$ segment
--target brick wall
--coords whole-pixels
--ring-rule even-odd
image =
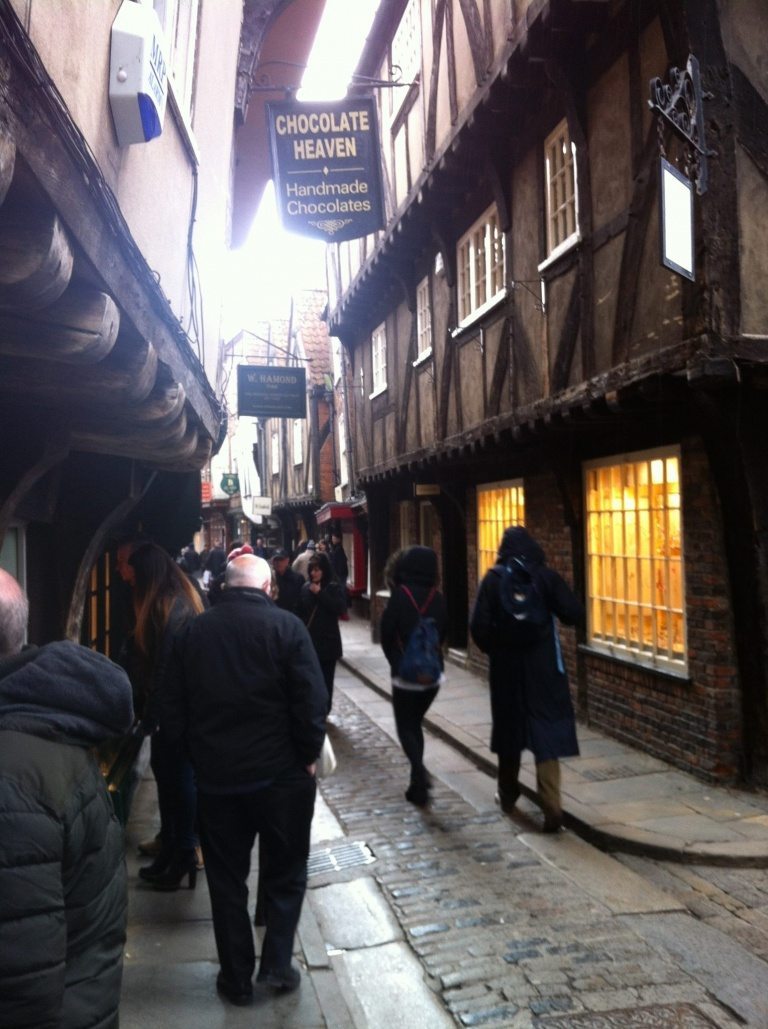
[[[335,497],[334,458],[335,439],[333,433],[329,433],[320,449],[319,459],[319,482],[320,498],[322,502],[332,501]],[[321,436],[327,424],[330,416],[329,404],[325,401],[319,401],[318,406],[318,432]]]
[[[740,696],[728,595],[728,574],[722,547],[722,526],[718,501],[711,483],[705,454],[697,442],[689,439],[682,444],[683,525],[688,652],[688,678],[682,679],[587,652],[584,661],[590,722],[622,740],[711,781],[732,781],[738,778],[741,734]]]
[[[524,481],[526,513],[526,527],[543,548],[549,565],[560,573],[569,585],[573,587],[571,535],[566,525],[560,497],[554,477],[549,473],[542,473],[534,476],[527,476]],[[479,585],[477,563],[477,491],[470,487],[467,499],[467,526],[469,563],[468,574],[469,606],[470,616]],[[564,661],[576,704],[577,672],[576,629],[559,626]],[[470,663],[478,670],[487,669],[487,658],[470,642]]]
[[[742,727],[740,693],[729,601],[728,573],[722,546],[723,532],[718,500],[712,484],[705,452],[697,440],[689,439],[681,444],[685,581],[687,613],[688,678],[680,678],[603,655],[581,645],[585,633],[571,629],[561,629],[564,656],[577,712],[590,724],[627,743],[710,781],[733,781],[739,777]],[[560,493],[553,475],[546,471],[525,477],[526,525],[545,550],[548,562],[573,586],[575,577],[571,532],[565,520]],[[467,506],[470,612],[478,586],[474,557],[477,551],[475,495],[471,489]],[[479,671],[487,666],[484,657],[470,644],[470,663]],[[572,470],[580,479],[580,467]]]

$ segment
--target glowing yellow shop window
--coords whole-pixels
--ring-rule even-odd
[[[592,643],[652,663],[667,663],[679,669],[686,661],[686,642],[679,451],[672,448],[585,465],[586,531],[589,638]]]
[[[478,537],[478,579],[482,579],[485,573],[495,562],[499,544],[504,531],[507,527],[525,524],[524,489],[522,479],[491,484],[478,487],[477,499]]]
[[[110,557],[107,553],[92,567],[86,599],[84,634],[83,642],[91,648],[110,656],[111,650],[110,600],[111,586]]]

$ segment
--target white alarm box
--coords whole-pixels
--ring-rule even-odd
[[[157,14],[151,6],[131,0],[124,0],[112,25],[109,88],[109,99],[119,146],[148,142],[162,133],[167,96],[168,78],[165,40]]]

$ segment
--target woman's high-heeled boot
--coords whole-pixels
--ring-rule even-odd
[[[167,870],[172,860],[172,853],[167,851],[161,851],[154,861],[148,865],[140,867],[138,873],[140,878],[148,882],[153,882]]]
[[[188,878],[188,889],[195,889],[197,874],[197,862],[194,850],[180,852],[173,857],[166,870],[151,881],[152,888],[162,891],[174,891],[179,889],[184,878]]]

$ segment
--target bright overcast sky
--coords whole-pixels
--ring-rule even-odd
[[[226,319],[228,337],[260,321],[288,318],[291,292],[308,287],[325,288],[324,242],[283,230],[275,204],[274,191],[270,180],[247,241],[233,256],[233,295]],[[380,0],[327,0],[298,96],[300,100],[330,100],[344,97],[358,60]]]

